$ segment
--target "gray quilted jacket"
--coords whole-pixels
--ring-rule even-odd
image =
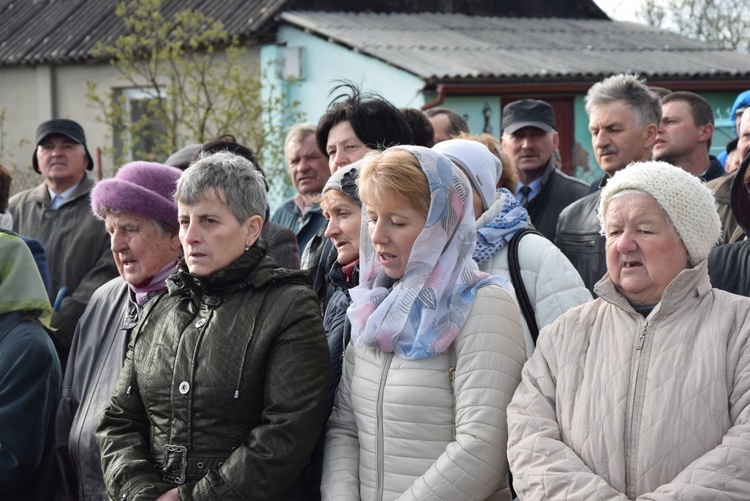
[[[625,298],[616,292],[608,275],[596,285],[597,299],[571,310],[541,332],[536,351],[523,370],[522,381],[508,409],[509,460],[516,490],[523,499],[699,499],[750,500],[750,299],[710,288],[705,261],[679,274],[666,289],[659,304],[646,319],[634,311]]]

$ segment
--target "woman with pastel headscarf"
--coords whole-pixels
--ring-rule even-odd
[[[364,205],[360,247],[360,285],[350,290],[352,304],[347,313],[351,324],[351,343],[346,351],[342,378],[328,427],[321,490],[323,499],[510,499],[506,453],[507,434],[505,409],[520,379],[520,371],[526,357],[521,319],[505,280],[481,273],[472,259],[475,238],[471,191],[466,177],[445,156],[420,146],[398,146],[364,159],[359,178],[359,195]]]

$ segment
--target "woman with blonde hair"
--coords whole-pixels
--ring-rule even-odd
[[[520,317],[504,279],[481,273],[471,258],[475,240],[471,191],[466,177],[446,157],[430,149],[416,146],[397,146],[364,159],[359,179],[359,194],[364,206],[360,246],[360,285],[350,290],[352,305],[348,310],[352,341],[346,351],[342,378],[328,427],[321,490],[323,499],[510,499],[507,477],[505,409],[517,384],[526,357]]]

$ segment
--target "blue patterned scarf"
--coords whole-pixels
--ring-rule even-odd
[[[528,213],[524,207],[520,205],[515,196],[503,187],[497,191],[496,200],[487,212],[497,210],[496,216],[489,222],[476,229],[477,240],[473,255],[474,261],[478,264],[482,264],[505,246],[518,231],[529,227]]]

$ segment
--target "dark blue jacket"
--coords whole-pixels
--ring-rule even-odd
[[[0,314],[0,499],[11,501],[53,499],[58,478],[55,460],[54,435],[55,415],[60,396],[62,375],[60,365],[52,341],[42,326],[34,321],[25,319],[19,312]]]

